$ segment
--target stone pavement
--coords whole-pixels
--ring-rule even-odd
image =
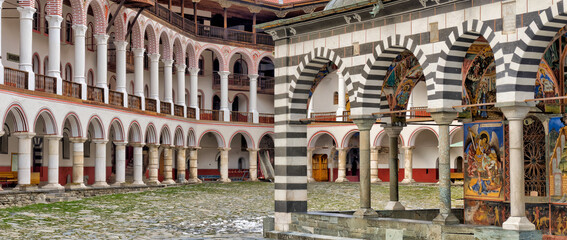
[[[229,184],[211,183],[165,188],[142,192],[91,197],[76,201],[33,205],[0,209],[0,239],[261,239],[262,217],[273,215],[273,183],[238,182]],[[309,185],[309,210],[354,210],[358,205],[358,183],[315,183]],[[400,200],[408,208],[416,209],[437,207],[437,186],[414,186],[400,186]],[[387,185],[372,185],[373,208],[382,209],[387,201]],[[453,187],[453,199],[462,198],[462,187]],[[462,200],[454,200],[454,204],[462,206]]]

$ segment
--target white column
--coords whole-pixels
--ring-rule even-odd
[[[220,154],[220,162],[221,160],[220,167],[220,177],[219,181],[221,182],[225,182],[226,183],[231,182],[228,175],[228,154],[230,150],[230,148],[219,148]]]
[[[177,148],[176,146],[177,154],[176,162],[177,168],[177,182],[180,183],[187,183],[186,176],[186,150],[187,148],[183,146],[178,146]]]
[[[164,152],[164,165],[163,163],[164,169],[164,174],[163,172],[164,179],[162,183],[165,184],[175,184],[175,182],[172,178],[172,163],[173,157],[172,148],[171,146],[163,145],[164,146],[165,146],[163,150]]]
[[[335,113],[339,116],[342,116],[344,111],[346,110],[345,92],[345,83],[344,78],[341,72],[340,71],[336,71],[336,73],[338,77],[338,98],[337,113]],[[342,121],[343,120],[342,117],[339,119],[336,120]]]
[[[104,102],[108,104],[108,95],[107,72],[107,67],[108,63],[107,52],[107,42],[110,35],[104,34],[98,34],[94,36],[97,42],[97,61],[96,82],[96,86],[104,89]]]
[[[133,143],[134,150],[133,148],[134,166],[134,171],[133,175],[134,180],[133,185],[146,185],[143,181],[143,148],[144,144],[142,143],[135,143],[134,145]]]
[[[66,186],[71,189],[76,189],[85,188],[84,181],[84,142],[88,139],[84,138],[70,138],[73,148],[73,173],[72,182]]]
[[[23,190],[27,187],[29,187],[31,183],[31,140],[35,135],[35,133],[29,132],[22,132],[12,134],[18,138],[18,185],[15,187]]]
[[[313,164],[312,166],[313,160],[313,152],[314,148],[310,147],[308,147],[307,150],[307,178],[308,183],[311,182],[315,182],[315,179],[312,177],[313,173]]]
[[[33,19],[33,15],[37,9],[30,7],[17,7],[17,9],[20,13],[20,59],[19,69],[28,72],[28,90],[35,90],[35,75],[33,71],[32,62],[33,51],[32,46],[32,42],[33,38],[32,33],[33,25],[32,27]]]
[[[126,173],[126,148],[127,142],[114,142],[115,146],[115,160],[116,158],[115,165],[116,163],[115,169],[116,173],[115,182],[113,185],[120,186],[125,183]]]
[[[159,180],[158,179],[158,171],[159,165],[158,149],[159,145],[155,144],[148,144],[149,150],[149,178],[147,184],[152,185],[156,185],[160,184]]]
[[[346,162],[347,150],[349,149],[343,148],[337,148],[336,150],[339,152],[338,157],[339,157],[338,166],[338,170],[337,179],[334,181],[337,182],[348,182],[348,179],[346,179]]]
[[[200,183],[203,182],[199,179],[198,178],[198,150],[201,148],[199,147],[192,147],[190,151],[189,173],[189,178],[188,182],[191,183]]]
[[[407,146],[402,148],[405,150],[404,167],[404,178],[401,183],[414,183],[415,181],[413,178],[413,169],[412,164],[413,166],[413,158],[412,160],[413,153],[413,149],[416,147],[411,146],[409,147]]]
[[[164,64],[164,92],[164,101],[166,102],[173,103],[172,92],[173,91],[172,84],[172,68],[173,60],[167,59],[161,60]]]
[[[160,102],[159,97],[159,62],[160,54],[155,53],[153,54],[148,54],[148,56],[150,60],[150,99],[155,99],[157,103],[156,104],[156,111],[158,112],[160,111],[159,102]]]
[[[371,148],[370,165],[371,170],[370,174],[371,178],[371,183],[374,183],[381,182],[381,180],[378,175],[378,160],[379,152],[381,148],[380,146],[376,146]]]
[[[221,87],[220,107],[220,111],[223,112],[224,121],[230,121],[230,111],[228,107],[228,75],[231,73],[228,71],[219,71],[218,74],[220,75]]]
[[[48,184],[42,187],[44,189],[64,189],[59,183],[59,143],[62,136],[49,135],[45,135],[44,139],[48,146]]]
[[[132,49],[134,57],[134,79],[134,95],[140,97],[141,104],[142,110],[145,110],[145,106],[144,83],[144,55],[145,49],[143,48],[136,48]]]
[[[249,156],[249,181],[258,181],[257,174],[257,162],[258,150],[260,149],[256,149],[248,148]]]
[[[116,91],[123,93],[123,106],[128,108],[128,95],[126,85],[126,49],[128,42],[124,41],[116,41],[114,42],[116,49],[116,80],[117,84]]]
[[[2,31],[2,21],[1,23],[2,15],[1,17],[2,6],[4,2],[4,0],[0,0],[0,54],[2,51],[2,45],[1,41]],[[4,67],[0,56],[0,84],[4,84]],[[0,188],[1,190],[1,186]]]
[[[251,112],[253,117],[253,123],[259,123],[259,117],[257,109],[257,84],[258,74],[249,74],[249,80],[250,78],[249,87],[249,94],[250,98],[249,105],[249,112]]]
[[[88,26],[82,25],[74,25],[72,26],[74,33],[75,57],[75,63],[73,71],[74,82],[81,84],[81,99],[86,100],[87,95],[87,91],[85,79],[85,34]]]
[[[109,186],[106,181],[106,145],[107,141],[105,140],[94,140],[91,142],[95,143],[96,154],[95,159],[95,182],[92,187],[105,187]]]
[[[200,110],[198,104],[198,74],[200,70],[199,68],[191,67],[190,69],[189,67],[190,75],[190,107],[195,109],[196,115],[196,119],[199,120],[200,116],[199,112]]]
[[[176,97],[175,104],[184,106],[185,108],[185,73],[186,65],[184,64],[176,64],[177,72],[177,87],[178,93]]]
[[[57,82],[57,94],[62,95],[62,80],[60,68],[60,56],[61,52],[60,48],[61,36],[61,23],[63,19],[61,16],[55,15],[49,15],[45,17],[48,22],[49,26],[49,58],[47,72],[47,76],[55,77]],[[2,72],[2,77],[4,75]]]

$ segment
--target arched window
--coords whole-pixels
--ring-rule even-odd
[[[39,4],[39,1],[36,1],[35,3],[36,11],[34,15],[33,13],[33,18],[32,27],[34,31],[40,33],[41,21],[41,8]]]
[[[144,94],[145,98],[146,98],[150,97],[148,96],[149,92],[149,88],[147,84],[146,84],[144,88]]]
[[[233,73],[238,74],[247,74],[247,63],[241,58],[239,59],[237,59],[234,65],[233,69]]]
[[[94,51],[95,42],[94,35],[94,26],[92,22],[89,22],[88,25],[86,37],[87,39],[86,38],[87,49],[91,51]]]
[[[73,81],[72,68],[71,64],[69,63],[67,63],[65,69],[65,80],[69,81]]]
[[[72,20],[72,16],[71,14],[67,14],[65,20],[65,42],[69,44],[73,44],[73,33],[72,24],[73,24]]]
[[[34,73],[36,74],[40,74],[40,59],[38,54],[36,52],[33,56],[32,61],[32,68]]]
[[[92,70],[92,69],[88,71],[87,82],[88,86],[94,86],[95,84],[94,76],[94,72]]]
[[[48,73],[49,59],[47,55],[44,59],[43,67],[44,73],[43,71],[44,75],[45,75],[49,74]]]
[[[108,88],[109,90],[113,90],[114,92],[116,85],[116,77],[113,75],[110,79],[108,84]]]
[[[198,62],[198,66],[200,70],[199,69],[199,74],[200,76],[204,75],[204,59],[202,55],[199,58]]]

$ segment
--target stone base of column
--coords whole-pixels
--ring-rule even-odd
[[[12,189],[15,191],[31,191],[39,189],[37,185],[32,185],[28,184],[24,185],[19,185],[19,184]]]
[[[308,183],[312,183],[317,181],[313,178],[308,178],[307,182],[308,180]],[[347,181],[348,181],[348,180],[347,179]]]
[[[371,178],[371,183],[378,183],[383,181],[379,178],[373,178],[372,180]]]
[[[177,176],[178,179],[177,180],[178,183],[183,183],[181,184],[187,183],[187,180],[185,178],[185,174],[183,173],[178,173]]]
[[[170,179],[168,180],[166,180],[162,182],[162,184],[171,185],[171,184],[175,184],[176,182],[174,180]]]
[[[146,184],[142,181],[135,182],[137,181],[134,182],[130,185],[133,186],[145,186]]]
[[[349,180],[345,178],[338,178],[334,181],[339,183],[344,182],[349,182]]]
[[[502,228],[507,230],[524,231],[530,231],[535,230],[535,225],[530,222],[526,217],[510,217],[503,223]]]
[[[146,184],[150,186],[162,185],[161,184],[158,180],[151,180],[146,183]]]
[[[377,215],[376,211],[371,208],[361,208],[354,212],[353,216],[356,217],[360,218],[369,217],[377,216]]]
[[[73,190],[78,189],[82,189],[86,188],[85,184],[83,183],[72,183],[68,184],[64,187],[67,189]]]
[[[255,179],[248,179],[245,181],[250,182],[255,182],[259,181],[257,178]]]
[[[439,214],[439,215],[431,221],[434,223],[444,225],[453,225],[458,224],[461,222],[452,214]]]
[[[232,181],[228,178],[224,178],[226,179],[220,179],[218,180],[219,182],[228,183]]]
[[[402,183],[408,184],[410,183],[414,183],[417,182],[413,179],[404,178],[401,182]]]
[[[121,182],[116,182],[112,184],[110,184],[110,186],[117,187],[123,186],[127,183]]]
[[[189,178],[187,182],[190,183],[202,183],[202,180],[201,180],[197,178],[191,178],[190,180]]]
[[[405,207],[398,201],[389,201],[385,207],[385,210],[405,210]]]
[[[104,182],[96,182],[92,185],[91,186],[91,187],[102,188],[111,186],[108,183]]]
[[[41,189],[45,189],[52,190],[52,189],[56,190],[60,190],[64,189],[64,187],[58,183],[55,184],[51,183],[52,184],[48,184],[41,187]]]

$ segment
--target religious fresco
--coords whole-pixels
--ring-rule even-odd
[[[544,234],[548,233],[550,228],[550,219],[549,204],[546,203],[542,204],[534,204],[526,203],[525,212],[526,216],[530,222],[534,224],[537,230],[541,230]]]
[[[551,204],[550,208],[551,212],[550,217],[551,219],[549,228],[550,234],[558,236],[567,236],[567,205],[561,204]]]
[[[510,215],[509,203],[491,201],[487,201],[471,200],[465,199],[464,219],[464,223],[467,224],[483,225],[502,226],[502,224]]]
[[[464,105],[484,104],[496,102],[496,71],[493,52],[489,44],[484,38],[480,37],[470,46],[465,56],[462,69],[463,79],[463,89],[462,100]],[[474,119],[494,119],[499,117],[500,115],[493,111],[492,112],[493,106],[485,105],[481,105],[468,108],[466,114]]]
[[[412,90],[419,81],[425,81],[422,68],[419,63],[417,58],[409,51],[405,50],[397,56],[389,67],[382,88],[382,95],[386,96],[390,110],[406,110]]]
[[[503,168],[504,156],[503,152],[504,130],[502,122],[484,122],[482,123],[468,123],[464,124],[464,142],[465,172],[464,179],[465,197],[479,198],[484,199],[502,199],[503,175]]]
[[[550,169],[548,179],[549,177],[549,187],[550,195],[562,195],[562,192],[567,192],[562,189],[566,188],[558,178],[559,182],[555,183],[555,174],[560,176],[567,173],[567,148],[566,144],[567,134],[567,128],[562,117],[549,118],[548,132],[548,136],[549,142],[548,146],[549,152],[549,159],[547,164]]]
[[[562,61],[567,53],[566,49],[567,41],[567,31],[563,28],[554,38],[552,42],[545,51],[540,63],[535,82],[534,93],[535,98],[549,98],[561,96],[564,96],[567,91],[567,87],[565,83],[565,71],[562,69],[565,61]],[[542,111],[552,113],[561,113],[560,100],[546,100],[538,103],[537,107],[541,109]]]

